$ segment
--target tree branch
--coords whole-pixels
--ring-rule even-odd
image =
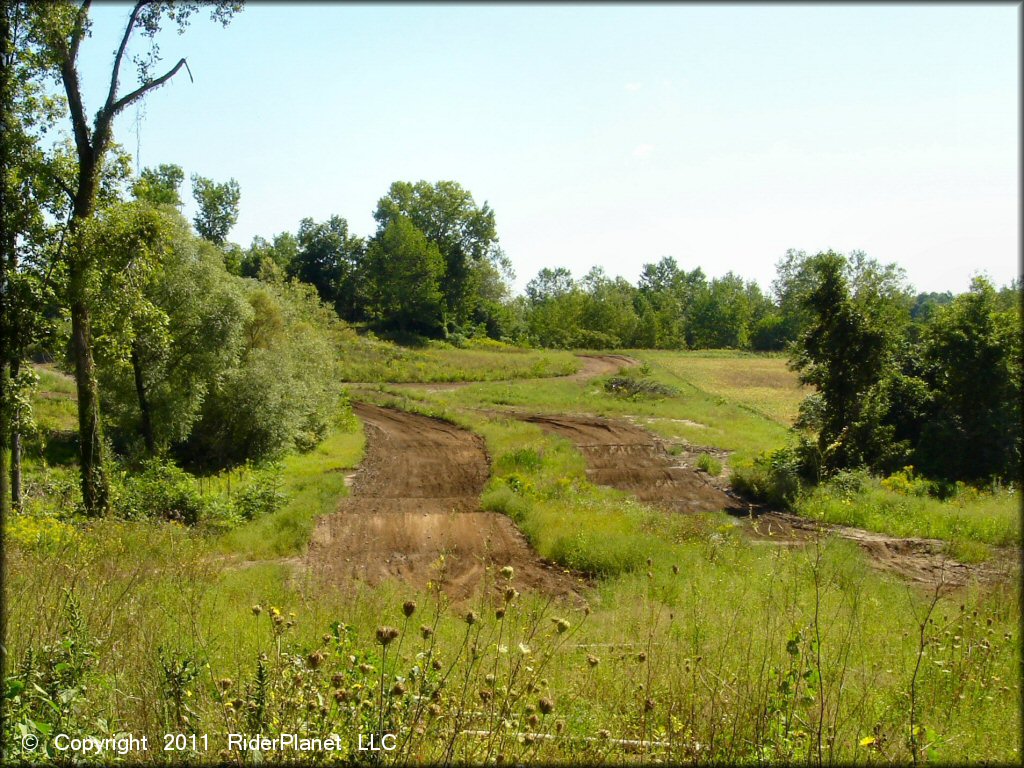
[[[86,28],[86,24],[92,0],[83,0],[76,19],[76,25],[72,35],[69,57],[73,63],[76,59],[81,41],[84,36]]]
[[[110,116],[115,115],[148,92],[163,85],[173,77],[183,66],[187,66],[186,59],[182,58],[178,62],[173,68],[157,79],[149,81],[117,101],[113,105]]]
[[[119,47],[116,54],[112,69],[111,79],[107,98],[105,103],[104,110],[109,110],[114,103],[119,82],[119,72],[128,43],[135,26],[139,13],[146,4],[147,0],[139,0],[134,7],[128,21]]]

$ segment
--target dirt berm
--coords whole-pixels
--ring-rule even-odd
[[[557,595],[573,594],[577,582],[563,571],[540,560],[508,516],[481,511],[478,500],[489,475],[489,462],[481,437],[441,420],[358,402],[353,408],[367,429],[367,455],[354,477],[351,496],[342,501],[336,513],[322,518],[315,529],[307,557],[311,571],[337,585],[350,586],[355,578],[374,586],[389,578],[399,578],[421,589],[430,581],[441,584],[450,598],[460,600],[475,592],[487,565],[496,570],[508,564],[514,568],[516,586]]]

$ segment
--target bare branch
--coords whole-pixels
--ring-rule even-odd
[[[187,66],[186,59],[181,58],[175,66],[159,78],[145,83],[134,91],[128,94],[114,103],[109,116],[112,117],[148,92],[163,85],[173,77],[183,66]]]
[[[113,65],[108,95],[103,110],[110,110],[115,101],[119,80],[119,74],[125,51],[140,12],[146,4],[146,0],[139,0],[134,7],[128,21],[119,47],[117,51]]]

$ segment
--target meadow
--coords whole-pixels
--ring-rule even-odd
[[[10,523],[6,580],[10,658],[6,693],[9,711],[18,727],[41,736],[46,751],[17,757],[59,759],[48,737],[60,732],[94,735],[146,734],[162,748],[130,758],[148,762],[244,762],[256,757],[227,750],[226,732],[342,735],[340,750],[263,755],[269,759],[364,760],[352,734],[394,732],[399,747],[374,759],[394,763],[892,763],[1020,763],[1020,611],[1017,579],[947,591],[873,570],[853,543],[827,538],[803,547],[754,546],[724,512],[682,516],[642,504],[626,494],[587,482],[584,459],[571,443],[512,417],[508,411],[574,412],[629,419],[672,442],[727,451],[726,470],[782,445],[798,399],[783,359],[739,354],[642,353],[631,375],[663,386],[662,394],[624,396],[597,380],[484,381],[455,389],[376,387],[351,391],[351,396],[444,418],[483,436],[492,468],[481,506],[510,516],[540,556],[566,570],[577,582],[577,599],[555,600],[519,589],[515,572],[492,571],[471,600],[452,604],[439,589],[414,591],[399,583],[331,590],[303,565],[303,552],[317,517],[330,513],[347,491],[345,476],[359,465],[366,437],[355,419],[345,414],[317,449],[289,456],[279,465],[283,502],[276,511],[227,529],[143,520],[83,520],[74,516],[73,466],[54,447],[75,416],[65,378],[45,371],[35,410],[41,433],[26,455],[32,502]],[[946,501],[916,495],[900,484],[865,478],[861,484],[819,488],[796,506],[799,514],[907,535],[947,538],[986,558],[992,546],[1020,545],[1017,490],[965,491]],[[558,353],[439,349],[395,352],[428,366],[419,382],[453,371],[465,380],[504,378],[504,359],[531,361],[525,370],[573,371],[577,362]],[[207,494],[241,493],[256,470],[203,480]],[[354,368],[351,380],[390,381],[380,369]],[[163,751],[162,733],[184,734],[183,750]]]

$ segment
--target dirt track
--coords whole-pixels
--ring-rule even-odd
[[[973,579],[1000,580],[1008,578],[1004,564],[968,565],[949,558],[944,542],[932,539],[900,538],[843,526],[821,524],[787,513],[759,509],[726,492],[722,481],[715,481],[693,467],[696,451],[673,457],[666,449],[663,442],[642,429],[629,423],[588,416],[557,415],[523,415],[523,419],[572,441],[586,458],[588,480],[629,492],[642,500],[671,510],[688,513],[723,510],[735,515],[745,534],[755,543],[798,545],[809,543],[820,535],[834,535],[857,543],[875,568],[898,574],[911,581],[932,585],[941,582],[951,587],[965,585]]]
[[[367,427],[367,455],[354,478],[351,496],[342,501],[337,512],[321,519],[314,533],[307,558],[311,571],[343,587],[355,579],[374,585],[394,576],[422,589],[429,581],[440,582],[449,596],[457,600],[471,595],[477,587],[486,567],[514,566],[516,586],[564,596],[573,592],[577,582],[557,568],[540,561],[508,516],[479,510],[479,498],[489,474],[489,463],[481,437],[442,421],[415,414],[358,403],[353,408]],[[443,554],[444,572],[436,567]]]

